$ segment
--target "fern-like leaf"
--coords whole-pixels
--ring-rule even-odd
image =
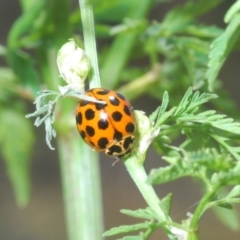
[[[194,94],[193,91],[193,89],[190,87],[185,94],[179,105],[176,110],[174,114],[176,116],[180,116],[189,113],[193,112],[196,110],[198,110],[198,106],[199,106],[207,102],[212,99],[217,98],[217,95],[215,94],[204,93],[200,95],[200,94],[197,90]]]
[[[236,42],[239,38],[240,30],[240,12],[236,10],[236,9],[232,7],[226,14],[225,20],[230,22],[229,23],[227,27],[223,33],[216,39],[215,39],[211,45],[211,49],[209,55],[208,71],[206,73],[206,78],[208,82],[209,86],[209,90],[213,91],[213,84],[218,75],[221,68],[230,52],[233,48]],[[236,2],[235,6],[240,4]]]
[[[105,232],[104,232],[103,236],[110,236],[120,234],[136,231],[137,231],[150,228],[151,224],[151,222],[145,222],[147,223],[142,223],[131,225],[122,225],[124,226],[115,227]]]
[[[149,207],[145,209],[139,209],[134,211],[132,210],[122,209],[121,212],[122,213],[132,217],[138,218],[149,219],[147,220],[157,219],[158,221],[158,215],[151,210],[153,209],[150,209]]]
[[[157,123],[161,117],[165,112],[168,106],[169,100],[169,96],[167,92],[164,92],[162,100],[162,102],[161,106],[156,109],[149,117],[149,119],[153,125],[156,121]]]

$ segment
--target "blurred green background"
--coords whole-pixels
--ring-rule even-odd
[[[31,166],[32,182],[32,189],[31,200],[28,206],[24,209],[19,209],[15,203],[12,187],[5,171],[4,161],[0,160],[0,239],[7,240],[50,240],[54,239],[63,240],[67,239],[64,216],[63,202],[61,190],[61,183],[57,151],[52,151],[46,146],[44,127],[35,130],[38,137],[36,143]],[[132,209],[145,208],[146,204],[129,176],[124,166],[120,161],[112,167],[112,160],[101,153],[102,192],[104,208],[105,228],[106,230],[112,227],[136,222],[136,220],[119,213],[119,209]],[[191,181],[189,177],[172,183],[159,186],[156,188],[160,197],[166,196],[169,192],[173,192],[173,206],[171,215],[174,220],[179,221],[186,218],[186,213],[194,211],[194,204],[201,198],[201,186],[196,182]],[[235,240],[240,239],[240,232],[232,232],[219,222],[211,210],[206,212],[200,223],[200,237],[204,240]],[[233,53],[230,57],[222,69],[220,77],[223,82],[223,87],[229,91],[230,95],[239,105],[240,101],[239,91],[240,87],[239,80],[239,73],[240,53]],[[8,32],[14,22],[21,13],[20,7],[17,0],[0,0],[0,44],[5,45]],[[226,11],[234,1],[226,1],[209,14],[201,18],[202,22],[214,24],[224,27],[223,18]],[[142,98],[132,102],[133,108],[145,111],[149,115],[160,103],[148,96],[143,96]],[[161,4],[160,8],[155,8],[152,12],[150,18],[161,20],[166,12],[173,7],[175,3],[179,4],[184,1],[177,0],[170,3]],[[147,159],[146,168],[149,169],[165,164],[151,148]],[[159,231],[150,239],[165,239]],[[29,105],[29,112],[33,112],[35,106]],[[0,58],[0,66],[5,64]]]

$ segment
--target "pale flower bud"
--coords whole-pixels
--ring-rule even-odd
[[[63,87],[59,86],[59,91],[63,94],[71,90],[79,92],[84,92],[84,82],[90,70],[90,63],[88,58],[84,50],[78,47],[78,46],[73,39],[70,39],[70,41],[64,44],[61,48],[58,53],[57,62],[59,70],[60,73],[62,78],[68,83],[68,85]]]

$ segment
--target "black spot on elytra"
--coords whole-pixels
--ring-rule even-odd
[[[100,110],[104,109],[104,108],[106,105],[107,104],[95,103],[95,106],[96,110]],[[104,101],[102,99],[98,99],[100,101]]]
[[[108,119],[100,119],[98,122],[98,127],[99,129],[103,129],[104,130],[108,128],[109,124],[110,123],[106,120]]]
[[[121,94],[117,92],[116,91],[116,95],[123,100],[126,100],[124,96]]]
[[[107,138],[103,137],[98,140],[98,145],[100,149],[106,149],[108,142],[109,142]]]
[[[114,121],[118,122],[121,121],[122,117],[122,114],[120,112],[116,111],[112,113],[112,117]]]
[[[95,147],[95,144],[91,141],[89,141],[89,144],[93,147]]]
[[[131,136],[124,139],[123,147],[125,150],[129,149],[129,147],[133,144],[134,140],[134,138],[135,137]]]
[[[131,149],[128,149],[127,151],[122,154],[121,154],[116,157],[120,158],[124,156],[129,154],[131,151]]]
[[[124,105],[124,109],[123,109],[125,114],[129,116],[131,116],[131,112],[130,108],[126,105]]]
[[[95,93],[98,95],[107,95],[109,92],[110,91],[106,89],[103,89],[99,90]]]
[[[114,139],[118,141],[120,141],[122,138],[123,137],[122,133],[116,130],[115,131],[113,138]]]
[[[131,133],[133,133],[135,130],[135,125],[132,123],[128,123],[125,128],[126,132]]]
[[[82,138],[85,139],[86,135],[84,131],[80,131],[82,132],[79,132]]]
[[[111,104],[111,105],[116,106],[118,106],[120,103],[119,99],[113,96],[109,96],[109,100]]]
[[[91,137],[93,137],[95,135],[95,131],[93,127],[89,126],[87,126],[86,129],[86,133]]]
[[[95,111],[90,108],[85,111],[85,116],[86,120],[92,120],[95,116]]]
[[[108,151],[107,154],[111,156],[115,155],[119,155],[122,151],[122,148],[121,147],[117,145],[115,145],[111,146],[109,149],[108,147]]]
[[[82,115],[80,111],[76,116],[76,123],[80,125],[82,124]]]

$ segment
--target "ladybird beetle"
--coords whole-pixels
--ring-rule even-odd
[[[130,153],[134,140],[134,132],[136,127],[134,114],[130,103],[121,94],[114,91],[101,88],[94,88],[86,91],[86,95],[105,102],[105,104],[93,102],[82,99],[79,104],[76,111],[76,123],[79,132],[84,141],[93,149],[100,152],[104,150],[107,156],[120,158]]]

